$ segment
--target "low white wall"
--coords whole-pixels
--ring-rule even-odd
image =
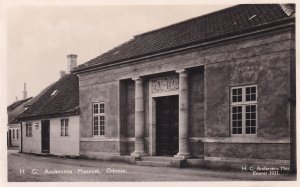
[[[26,127],[25,122],[22,122],[22,133],[23,143],[22,141],[23,148],[23,152],[32,153],[37,153],[37,154],[41,153],[41,121],[39,120],[35,120],[33,121],[29,121],[27,122],[32,122],[32,135],[31,137],[27,137],[26,134]]]
[[[66,116],[68,117],[56,118],[50,118],[44,120],[50,120],[50,154],[57,155],[66,155],[79,156],[79,116]],[[32,121],[29,121],[33,123],[32,130],[32,137],[26,137],[26,131],[25,122],[22,123],[23,129],[22,133],[23,135],[23,152],[32,153],[41,153],[41,120],[36,120]],[[69,118],[69,123],[68,127],[69,129],[69,136],[61,136],[61,124],[60,120],[63,118]]]
[[[70,155],[79,156],[79,116],[70,116],[68,117],[63,117],[69,119],[68,129],[69,131],[69,136],[61,136],[61,121],[60,123],[61,118],[52,118],[50,121],[50,154],[59,155]]]

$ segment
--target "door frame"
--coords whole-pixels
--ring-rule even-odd
[[[50,120],[41,120],[41,152],[44,153],[50,153]],[[48,138],[49,136],[48,140],[49,138],[48,143],[48,150],[43,150],[43,130],[45,127],[45,123],[43,122],[47,122],[48,130],[48,135],[49,133]]]
[[[149,155],[152,156],[156,156],[156,98],[158,97],[171,96],[178,95],[179,98],[179,91],[172,91],[156,93],[152,93],[152,89],[151,91],[152,85],[152,80],[158,79],[169,78],[174,78],[174,77],[178,78],[178,76],[169,76],[167,77],[161,77],[149,80],[149,108],[148,106],[149,112]]]

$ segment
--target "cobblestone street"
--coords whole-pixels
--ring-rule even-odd
[[[31,154],[18,153],[18,150],[8,150],[8,182],[21,181],[30,181],[34,182],[41,181],[51,182],[66,181],[73,182],[96,181],[100,182],[109,181],[205,181],[256,180],[293,180],[293,176],[254,176],[250,173],[246,173],[198,169],[183,169],[163,167],[152,167],[132,165],[123,163],[107,162],[92,160],[76,159],[53,157],[38,156]]]

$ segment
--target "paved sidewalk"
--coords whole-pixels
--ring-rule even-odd
[[[66,181],[73,182],[96,181],[94,182],[115,181],[228,181],[267,180],[294,180],[294,176],[256,176],[251,173],[247,172],[219,171],[215,170],[201,169],[183,168],[185,169],[162,167],[154,167],[131,165],[124,163],[110,162],[106,162],[95,160],[75,159],[54,157],[50,156],[39,156],[31,154],[19,153],[15,150],[8,150],[8,182],[21,181],[27,181],[38,182],[36,181],[53,182]]]

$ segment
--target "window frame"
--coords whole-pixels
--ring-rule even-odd
[[[60,128],[61,126],[60,131],[60,136],[63,137],[68,137],[69,135],[69,118],[61,118],[60,123]]]
[[[32,131],[32,122],[28,122],[25,124],[25,128],[26,132],[25,130],[25,136],[28,137],[32,137],[33,136]]]
[[[257,136],[258,132],[258,88],[257,84],[246,84],[248,85],[232,86],[230,88],[230,135],[234,137],[238,136],[245,136],[250,137]],[[256,129],[255,128],[255,133],[251,134],[247,134],[246,131],[246,110],[246,106],[253,106],[251,105],[255,105],[256,109],[255,114],[255,121],[256,121],[255,125]],[[233,113],[233,107],[237,107],[240,106],[242,107],[242,119],[241,117],[242,123],[242,133],[240,134],[233,134],[233,117],[232,119]],[[256,93],[256,97],[255,101],[246,101],[246,88],[249,88],[247,87],[253,88],[251,87],[255,87],[256,90],[255,95]],[[241,88],[242,90],[242,101],[240,102],[233,102],[233,91],[234,89],[238,89]],[[252,92],[250,90],[250,97]],[[250,119],[250,124],[251,122],[251,117]]]
[[[106,107],[105,102],[101,101],[102,102],[96,102],[92,103],[92,133],[93,137],[105,137],[106,131],[106,121],[105,117]],[[95,118],[97,118],[97,133],[95,133]],[[97,108],[94,107],[97,105]],[[103,105],[103,108],[100,106]],[[102,121],[102,125],[101,123]],[[98,112],[95,112],[96,111]]]

